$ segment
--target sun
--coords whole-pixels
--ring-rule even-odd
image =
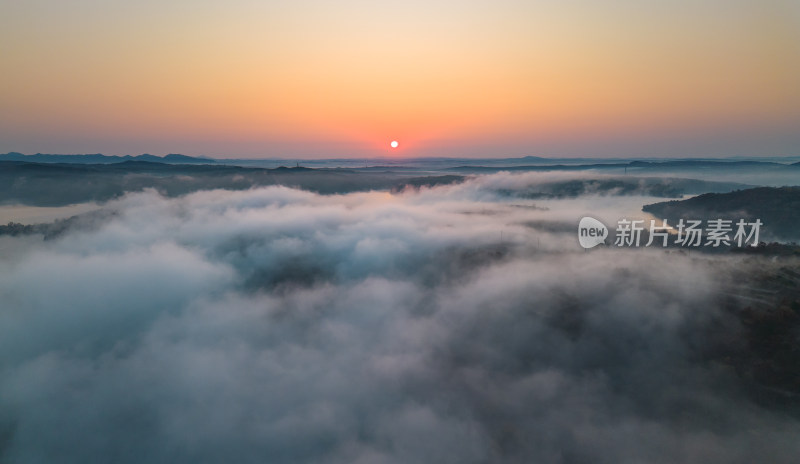
[[[393,148],[397,148],[399,145],[400,144],[396,141],[391,141],[390,146]]]

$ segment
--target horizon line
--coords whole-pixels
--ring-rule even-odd
[[[800,154],[779,154],[729,155],[641,155],[629,156],[625,155],[615,156],[582,156],[578,155],[560,156],[531,155],[509,156],[409,156],[405,157],[395,156],[315,157],[243,157],[239,155],[232,155],[228,157],[221,155],[190,155],[172,152],[159,155],[150,153],[132,154],[80,153],[24,153],[16,151],[10,151],[0,154],[0,156],[19,155],[27,157],[42,156],[74,156],[78,157],[93,156],[124,158],[132,158],[144,156],[163,158],[170,156],[177,156],[218,161],[340,161],[379,160],[392,162],[418,160],[521,160],[528,159],[551,160],[638,160],[642,159],[657,160],[739,159],[756,158],[800,158]]]

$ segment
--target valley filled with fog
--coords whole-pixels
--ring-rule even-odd
[[[773,183],[717,171],[715,176],[598,171],[386,172],[304,170],[142,174],[143,165],[122,175],[73,170],[91,186],[68,202],[36,189],[35,166],[7,173],[19,182],[13,208],[91,205],[70,218],[9,224],[0,236],[0,462],[264,462],[367,463],[794,462],[800,451],[800,371],[796,346],[800,331],[800,264],[794,235],[771,233],[766,219],[762,239],[782,247],[780,253],[613,246],[613,228],[621,218],[653,219],[643,206],[713,192],[702,207],[742,216],[759,212],[724,208],[731,192],[761,185],[787,185],[785,169]],[[577,224],[588,215],[612,227],[607,245],[585,250],[578,245]],[[798,220],[788,202],[774,212]],[[796,202],[796,188],[782,193]]]

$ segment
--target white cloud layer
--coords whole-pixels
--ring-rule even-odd
[[[732,258],[668,254],[655,250],[580,250],[574,233],[529,224],[575,224],[585,211],[620,216],[606,197],[547,202],[550,210],[533,209],[534,202],[498,197],[492,190],[522,181],[505,175],[403,194],[373,192],[327,197],[279,186],[239,192],[206,191],[171,200],[150,192],[129,195],[106,206],[118,214],[91,227],[39,244],[18,237],[24,248],[0,261],[0,462],[298,463],[639,462],[793,462],[800,451],[800,424],[789,415],[751,403],[729,367],[702,359],[706,333],[728,317],[721,309],[726,268],[745,262]]]

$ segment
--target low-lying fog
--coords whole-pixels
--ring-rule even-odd
[[[8,205],[0,205],[0,225],[6,224],[10,222],[25,224],[34,224],[50,222],[95,210],[99,208],[98,204],[93,202],[87,202],[72,205],[57,207],[46,207],[22,205],[18,204]]]
[[[129,194],[102,207],[116,214],[92,217],[50,241],[30,236],[2,237],[0,275],[0,462],[233,463],[456,463],[795,462],[800,450],[797,412],[755,401],[736,369],[718,351],[719,346],[746,346],[737,318],[727,309],[737,277],[782,266],[752,257],[609,248],[585,251],[577,245],[576,221],[588,214],[611,223],[622,217],[643,216],[641,205],[662,199],[648,196],[584,196],[566,199],[525,199],[497,192],[526,188],[543,174],[478,176],[463,183],[415,190],[324,195],[278,186],[242,191],[204,191],[169,199],[153,191]]]

